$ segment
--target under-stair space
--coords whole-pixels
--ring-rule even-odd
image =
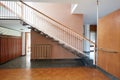
[[[78,61],[80,61],[76,63],[79,63],[80,66],[80,62],[82,66],[87,66],[92,67],[93,65],[93,60],[88,58],[89,57],[83,56],[81,56],[81,54],[75,50],[66,45],[62,43],[61,43],[48,35],[36,29],[31,27],[32,31],[31,32],[31,36],[33,34],[33,41],[34,39],[33,43],[35,40],[38,42],[36,43],[34,43],[34,44],[38,46],[41,45],[47,45],[45,46],[49,45],[50,47],[50,43],[46,43],[50,41],[51,41],[56,44],[56,45],[61,47],[67,51],[69,52],[65,52],[59,53],[62,51],[64,51],[62,50],[60,51],[59,49],[61,48],[57,49],[59,50],[54,53],[58,53],[56,55],[64,54],[64,56],[63,56],[59,59],[64,59],[65,61],[65,59],[69,61],[70,58],[72,62],[72,60],[75,61],[73,60]],[[52,59],[52,54],[51,54],[48,53],[49,56],[47,57],[47,53],[46,56],[45,54],[46,58],[45,57],[41,58],[37,55],[40,55],[45,56],[39,53],[45,52],[43,50],[37,47],[38,48],[33,47],[35,51],[35,53],[33,50],[33,57],[35,54],[37,58],[35,59],[30,58],[33,60],[35,60],[39,61],[39,59],[49,59],[47,60]],[[42,39],[39,40],[40,35],[41,36],[47,40],[49,41],[43,42],[46,40]],[[35,35],[35,33],[39,35],[38,37],[37,35],[37,38],[34,37]],[[37,50],[41,52],[37,52],[36,53],[37,49],[38,49],[40,50]],[[52,44],[51,47],[54,47]],[[67,57],[64,57],[65,55],[66,53],[66,56]],[[51,48],[50,52],[52,50]],[[71,54],[69,55],[67,55],[67,54]],[[68,57],[71,56],[73,57]],[[57,60],[60,58],[56,59]],[[50,56],[51,55],[51,58]],[[54,58],[53,59],[54,61]]]

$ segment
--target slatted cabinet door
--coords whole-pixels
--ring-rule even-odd
[[[34,45],[33,49],[34,47],[34,57],[36,57],[38,59],[51,59],[52,55],[52,45],[48,44],[38,44]]]
[[[8,61],[13,59],[22,55],[22,41],[21,37],[16,37],[6,36],[2,36],[4,37],[0,37],[0,63],[4,63]]]
[[[5,38],[1,38],[1,63],[4,63],[6,60],[6,53],[5,49],[6,45],[6,41]]]
[[[18,38],[18,56],[21,56],[22,50],[22,39],[20,38]]]
[[[12,58],[11,53],[12,55],[12,50],[11,52],[12,48],[11,44],[12,46],[11,41],[12,41],[9,37],[8,40],[8,55],[9,53],[8,57],[10,61]]]
[[[3,55],[4,53],[5,62],[9,60],[8,57],[8,38],[6,36],[4,39],[4,50]]]

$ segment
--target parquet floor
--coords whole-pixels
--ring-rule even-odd
[[[0,80],[110,80],[110,79],[106,77],[106,76],[96,69],[95,68],[81,67],[76,67],[72,68],[36,68],[26,69],[28,68],[20,69],[0,69]]]

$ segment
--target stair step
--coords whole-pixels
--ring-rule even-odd
[[[53,40],[55,38],[50,37],[48,38]]]
[[[41,35],[45,35],[45,33],[41,32],[40,33]]]
[[[52,41],[54,42],[58,42],[60,41],[54,40]]]
[[[82,58],[84,56],[80,53],[76,52],[73,53],[77,56],[78,56]]]
[[[36,32],[40,32],[38,29],[34,28],[33,30]]]
[[[64,44],[59,42],[58,41],[58,45],[62,45],[60,46],[64,47]]]
[[[44,37],[49,38],[48,34],[47,36]]]
[[[94,47],[94,45],[90,45],[90,47]]]
[[[84,65],[89,67],[93,67],[93,60],[88,58],[89,57],[84,57],[83,56],[82,61]]]
[[[30,25],[28,24],[22,20],[19,22],[24,26]]]
[[[77,51],[72,49],[72,48],[65,45],[62,46],[62,47],[68,50],[68,51],[81,58],[81,57],[85,56],[83,55]]]
[[[90,52],[94,52],[94,50],[90,50]]]
[[[26,27],[29,29],[32,29],[31,25],[30,27]]]

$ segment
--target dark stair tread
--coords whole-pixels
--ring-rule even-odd
[[[90,45],[90,47],[94,47],[94,45]]]
[[[58,42],[60,41],[54,40],[52,41],[54,42]]]
[[[90,52],[94,52],[94,50],[90,50]]]

